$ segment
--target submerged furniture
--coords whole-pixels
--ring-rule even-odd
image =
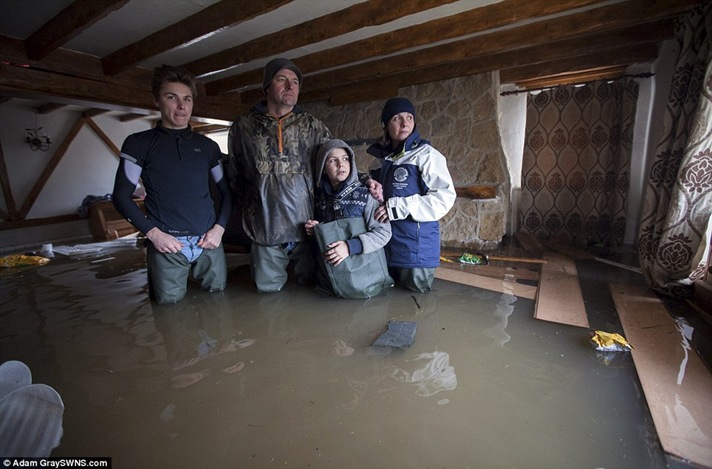
[[[112,202],[106,201],[95,203],[90,209],[88,220],[91,234],[95,239],[102,240],[111,240],[132,234],[137,232],[136,228],[127,221],[115,209]],[[140,198],[133,201],[144,211],[144,202]]]

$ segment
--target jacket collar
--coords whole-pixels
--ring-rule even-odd
[[[355,189],[361,186],[361,182],[357,180],[349,180],[343,181],[335,190],[332,186],[328,178],[324,175],[321,180],[321,190],[328,195],[337,199],[341,199],[348,195]]]
[[[376,143],[372,145],[367,149],[367,153],[378,158],[384,158],[393,155],[400,155],[412,150],[423,144],[429,144],[429,141],[421,138],[417,126],[416,127],[411,134],[407,137],[405,141],[396,148],[392,150],[390,143]]]
[[[263,115],[268,115],[267,106],[267,100],[262,100],[254,105],[252,108],[252,112]],[[296,104],[290,113],[295,114],[299,114],[304,112],[303,108],[298,104]]]

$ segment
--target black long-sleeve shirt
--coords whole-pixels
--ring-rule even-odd
[[[190,127],[178,130],[167,129],[159,125],[150,130],[133,134],[126,138],[121,150],[121,159],[116,175],[112,201],[118,212],[144,234],[156,226],[164,232],[177,236],[201,236],[216,224],[226,227],[232,206],[230,189],[221,164],[222,153],[214,141],[192,131]],[[133,201],[132,196],[138,181],[132,174],[138,172],[136,166],[140,167],[140,176],[146,191],[145,215]],[[219,209],[216,215],[215,205],[210,192],[210,179],[211,175],[220,193]]]

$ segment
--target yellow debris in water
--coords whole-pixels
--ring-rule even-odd
[[[624,351],[633,350],[633,346],[629,344],[625,338],[619,334],[615,333],[610,333],[597,330],[591,333],[591,342],[596,346],[596,350],[609,351]]]
[[[17,254],[15,255],[11,255],[5,256],[0,258],[0,267],[16,267],[31,266],[44,265],[48,263],[51,259],[45,257],[39,256],[25,255]]]

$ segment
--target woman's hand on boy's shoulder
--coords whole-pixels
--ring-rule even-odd
[[[381,223],[385,223],[389,222],[389,217],[387,207],[386,205],[380,205],[375,211],[374,213],[374,217],[377,221]]]

